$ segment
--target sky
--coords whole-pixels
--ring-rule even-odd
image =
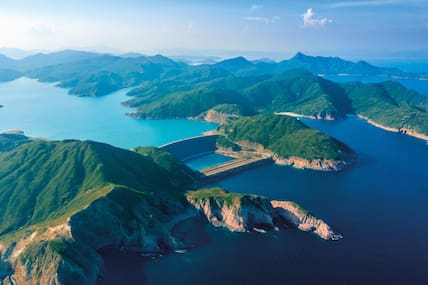
[[[134,52],[149,54],[161,53],[168,55],[246,55],[250,57],[265,57],[276,58],[287,57],[299,51],[315,55],[334,55],[352,58],[363,55],[380,57],[390,55],[406,54],[412,56],[426,56],[428,52],[428,0],[357,0],[353,1],[331,0],[306,1],[296,0],[256,1],[232,0],[155,0],[151,1],[139,0],[70,0],[66,1],[28,0],[0,1],[0,47],[10,47],[28,50],[59,50],[68,48],[117,53]]]

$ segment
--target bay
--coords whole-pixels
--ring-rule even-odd
[[[176,140],[199,135],[203,132],[215,129],[217,125],[200,121],[188,120],[140,120],[127,117],[125,113],[133,110],[121,106],[120,103],[130,98],[126,94],[130,89],[124,89],[103,97],[79,97],[68,95],[67,90],[56,87],[52,84],[43,83],[27,78],[22,78],[6,83],[0,83],[0,104],[4,106],[0,110],[0,132],[8,130],[23,130],[27,136],[51,139],[71,139],[94,140],[129,149],[141,145],[151,145],[158,146]]]
[[[294,230],[287,230],[265,234],[251,233],[229,233],[223,230],[208,228],[210,243],[185,254],[158,259],[145,265],[143,279],[135,280],[135,284],[197,284],[408,284],[428,284],[428,248],[425,241],[428,233],[428,222],[425,211],[428,204],[428,186],[426,178],[426,162],[428,158],[428,147],[424,141],[375,128],[359,118],[351,117],[344,121],[320,121],[304,120],[308,125],[321,130],[342,140],[353,148],[359,155],[356,165],[343,172],[334,173],[300,170],[287,167],[271,165],[251,170],[215,184],[231,191],[264,195],[273,199],[294,200],[334,227],[345,237],[337,242],[324,241],[314,235]]]

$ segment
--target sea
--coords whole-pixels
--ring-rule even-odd
[[[344,121],[322,121],[301,119],[309,126],[320,130],[346,143],[357,152],[358,158],[354,166],[344,171],[334,173],[300,170],[284,166],[269,165],[253,169],[212,184],[234,192],[259,194],[274,199],[295,201],[329,224],[345,237],[335,242],[323,240],[313,234],[291,229],[261,233],[234,233],[207,225],[194,230],[201,244],[186,252],[176,253],[153,259],[133,254],[117,252],[105,253],[106,269],[105,278],[101,284],[204,284],[208,285],[221,284],[428,284],[428,216],[426,212],[428,205],[428,146],[425,141],[379,129],[354,116],[350,116]],[[101,98],[80,98],[68,95],[66,90],[30,79],[22,78],[12,82],[0,84],[0,124],[0,130],[21,129],[29,136],[56,139],[72,138],[97,140],[125,148],[130,148],[140,145],[161,145],[175,140],[198,135],[205,131],[214,129],[216,125],[197,121],[179,120],[145,121],[133,119],[124,115],[129,110],[119,104],[127,99],[125,89]],[[192,168],[199,169],[221,162],[222,158],[210,156],[187,162]],[[413,88],[428,96],[428,82],[418,82]]]

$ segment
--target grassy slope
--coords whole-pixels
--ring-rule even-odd
[[[228,138],[234,141],[248,141],[257,143],[272,151],[281,157],[286,158],[293,156],[311,160],[316,159],[348,160],[352,154],[352,150],[344,144],[318,131],[310,129],[305,125],[294,118],[285,116],[265,115],[258,115],[253,117],[243,118],[222,128]]]
[[[344,90],[338,85],[330,81],[323,79],[303,70],[292,70],[280,75],[270,78],[243,90],[245,95],[256,108],[263,111],[274,112],[288,111],[310,116],[315,115],[322,115],[343,116],[352,109],[349,101],[346,97]]]
[[[170,153],[155,147],[137,147],[134,151],[145,156],[148,156],[153,159],[153,161],[166,171],[171,181],[178,186],[182,187],[194,183],[198,179],[199,175],[191,169],[184,164],[179,161]]]
[[[89,141],[85,142],[76,141],[52,142],[34,141],[20,146],[8,152],[0,154],[0,203],[2,210],[0,214],[0,235],[24,227],[60,218],[64,214],[73,212],[83,208],[92,201],[106,194],[113,189],[113,185],[122,185],[129,189],[142,193],[154,191],[164,193],[177,190],[170,182],[168,174],[151,159],[134,152],[116,148],[108,145]]]
[[[0,134],[0,153],[6,151],[10,150],[22,144],[29,142],[30,140],[29,138],[23,135],[15,134]]]

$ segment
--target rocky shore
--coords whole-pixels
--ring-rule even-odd
[[[353,159],[346,161],[339,160],[319,159],[314,159],[310,160],[299,157],[295,157],[283,158],[269,150],[265,149],[262,145],[251,142],[234,142],[243,149],[240,151],[234,151],[230,149],[218,146],[216,152],[223,155],[238,158],[255,156],[258,157],[271,157],[275,164],[279,165],[290,166],[299,169],[307,169],[321,171],[340,171],[352,165],[354,161]]]
[[[400,133],[406,135],[414,137],[428,141],[428,135],[426,135],[422,134],[410,129],[404,128],[395,128],[386,126],[378,123],[362,115],[356,115],[360,118],[366,121],[372,125],[379,128],[383,129],[387,131]]]
[[[315,217],[296,203],[289,201],[271,201],[264,197],[253,195],[240,194],[227,192],[219,188],[194,191],[189,192],[186,196],[187,200],[199,211],[203,218],[210,222],[213,226],[226,228],[231,231],[242,232],[252,231],[269,230],[292,227],[305,231],[309,231],[314,233],[320,237],[327,240],[340,240],[342,236],[334,231],[322,220]]]

